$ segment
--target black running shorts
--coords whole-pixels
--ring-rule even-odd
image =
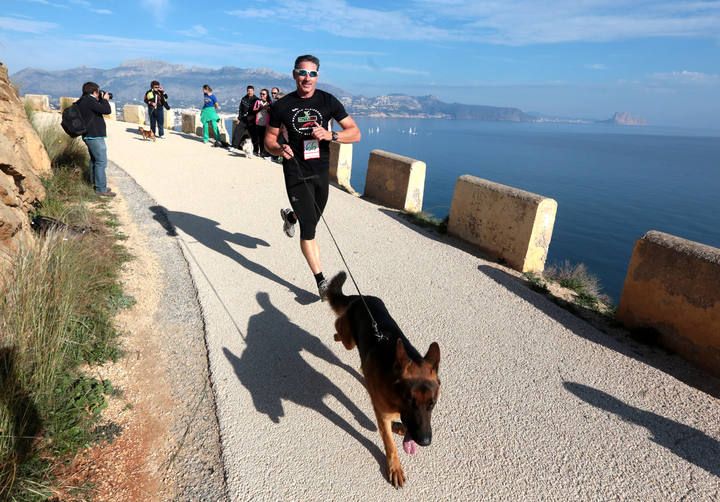
[[[300,224],[300,239],[305,240],[311,240],[315,239],[316,226],[325,207],[328,199],[329,185],[329,171],[324,169],[324,173],[302,178],[296,175],[285,174],[285,182],[287,194],[291,205]]]

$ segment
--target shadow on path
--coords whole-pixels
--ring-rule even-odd
[[[384,454],[377,445],[363,435],[324,402],[325,397],[332,396],[352,414],[361,426],[368,430],[376,431],[375,425],[331,380],[311,366],[300,354],[305,351],[331,364],[342,368],[355,378],[359,378],[357,371],[345,364],[317,338],[294,324],[270,302],[268,294],[261,291],[256,297],[263,311],[251,317],[248,324],[245,349],[240,357],[223,347],[224,355],[232,365],[235,373],[240,381],[250,392],[257,411],[267,415],[276,424],[284,414],[283,399],[315,411],[346,432],[366,448],[383,468],[385,461]]]
[[[575,334],[593,343],[598,344],[655,368],[683,382],[716,398],[720,397],[720,379],[711,376],[677,356],[669,353],[660,347],[642,343],[631,337],[631,334],[620,327],[601,331],[579,317],[555,304],[543,295],[532,291],[520,278],[488,265],[479,265],[478,270],[529,303],[549,317],[558,322]]]
[[[170,236],[177,236],[176,227],[180,228],[198,242],[215,251],[232,259],[246,269],[287,288],[294,294],[298,303],[305,305],[316,301],[320,298],[315,294],[301,288],[287,281],[262,265],[250,260],[230,246],[230,243],[247,248],[270,247],[266,241],[240,233],[231,233],[220,228],[216,221],[189,213],[168,210],[162,206],[150,206],[150,210],[153,214],[153,218],[161,224]]]
[[[674,454],[716,476],[720,476],[720,442],[697,429],[653,413],[631,406],[608,394],[594,388],[573,382],[562,382],[565,389],[587,403],[595,407],[612,413],[618,416],[623,420],[646,428],[651,432],[653,441],[669,450]]]

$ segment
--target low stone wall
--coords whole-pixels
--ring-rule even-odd
[[[111,108],[111,113],[107,115],[103,115],[104,119],[107,120],[113,120],[113,121],[117,120],[117,117],[116,104],[112,101],[109,103]]]
[[[636,243],[626,277],[617,316],[620,321],[630,328],[651,328],[659,334],[658,342],[715,375],[720,377],[720,249],[656,231],[650,231]]]
[[[123,120],[126,122],[132,123],[140,125],[144,125],[146,121],[146,110],[145,106],[140,105],[136,105],[126,104],[123,108]]]
[[[422,211],[426,165],[421,161],[381,150],[373,150],[370,154],[368,165],[364,195],[386,206],[413,213]]]
[[[26,94],[23,99],[26,106],[29,106],[30,109],[34,111],[50,111],[49,95]]]
[[[465,174],[459,178],[456,184],[448,222],[448,233],[477,246],[483,251],[504,261],[511,267],[522,272],[543,272],[551,239],[558,203],[553,199]]]
[[[352,187],[350,182],[352,169],[352,160],[353,144],[344,144],[333,141],[330,144],[330,150],[329,169],[330,181],[350,193],[355,194],[357,193]]]
[[[230,141],[230,137],[225,126],[224,121],[222,119],[218,121],[218,128],[220,135],[220,139],[223,141],[228,142]],[[198,125],[196,126],[195,133],[198,136],[203,137],[203,129],[202,125],[199,120],[199,115],[198,118]],[[214,140],[214,131],[212,127],[213,126],[209,126],[209,137]]]
[[[199,113],[194,113],[182,112],[182,121],[181,128],[182,132],[190,134],[196,134],[197,128],[201,126]]]
[[[60,97],[59,100],[60,111],[62,112],[63,111],[69,107],[76,101],[80,98],[74,97]]]

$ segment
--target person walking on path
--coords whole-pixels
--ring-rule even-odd
[[[213,131],[216,143],[220,141],[219,129],[217,123],[220,119],[217,113],[217,111],[220,107],[217,99],[210,86],[206,84],[203,87],[204,101],[201,113],[201,121],[203,125],[203,141],[205,144],[209,144],[209,126],[212,126]]]
[[[254,127],[254,105],[258,98],[254,94],[254,86],[248,85],[246,89],[246,94],[241,100],[239,107],[237,121],[235,129],[233,133],[233,138],[232,145],[236,148],[240,148],[243,137],[246,132],[250,136],[252,143],[256,142],[252,135],[252,131],[250,127],[250,121],[249,116],[252,112],[252,124]]]
[[[170,110],[170,106],[167,102],[168,97],[163,88],[156,79],[151,82],[150,88],[145,94],[144,101],[147,105],[151,131],[159,138],[164,138],[164,109]]]
[[[255,133],[256,137],[252,141],[258,145],[258,155],[268,159],[264,146],[264,137],[269,120],[271,103],[268,89],[262,89],[260,93],[260,98],[255,102],[253,110],[256,112],[255,126]]]
[[[97,83],[87,81],[82,88],[82,96],[77,102],[86,130],[82,138],[88,149],[90,157],[90,163],[89,168],[96,194],[108,197],[113,197],[117,194],[107,187],[106,170],[107,165],[106,126],[103,115],[111,114],[112,110],[109,101],[110,93],[101,92]]]
[[[265,147],[270,154],[283,157],[283,168],[286,190],[292,209],[281,209],[284,232],[291,238],[294,234],[294,226],[297,221],[300,225],[300,244],[301,250],[316,281],[320,298],[325,301],[328,283],[323,274],[318,243],[315,239],[315,229],[327,202],[329,190],[329,142],[353,143],[361,140],[361,133],[355,122],[338,99],[331,94],[316,88],[319,74],[319,59],[311,55],[304,55],[296,58],[292,75],[296,84],[296,90],[275,103],[271,109],[270,120],[265,137]],[[342,127],[341,131],[328,131],[329,123],[332,118]],[[287,140],[281,145],[279,141],[280,129],[283,125],[288,134]]]

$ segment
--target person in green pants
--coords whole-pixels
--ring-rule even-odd
[[[207,84],[203,86],[204,103],[201,113],[201,121],[203,125],[203,142],[207,144],[209,141],[209,124],[211,124],[213,129],[215,140],[219,142],[220,138],[219,129],[217,124],[220,119],[216,111],[220,108],[217,98],[213,94],[212,88]]]

